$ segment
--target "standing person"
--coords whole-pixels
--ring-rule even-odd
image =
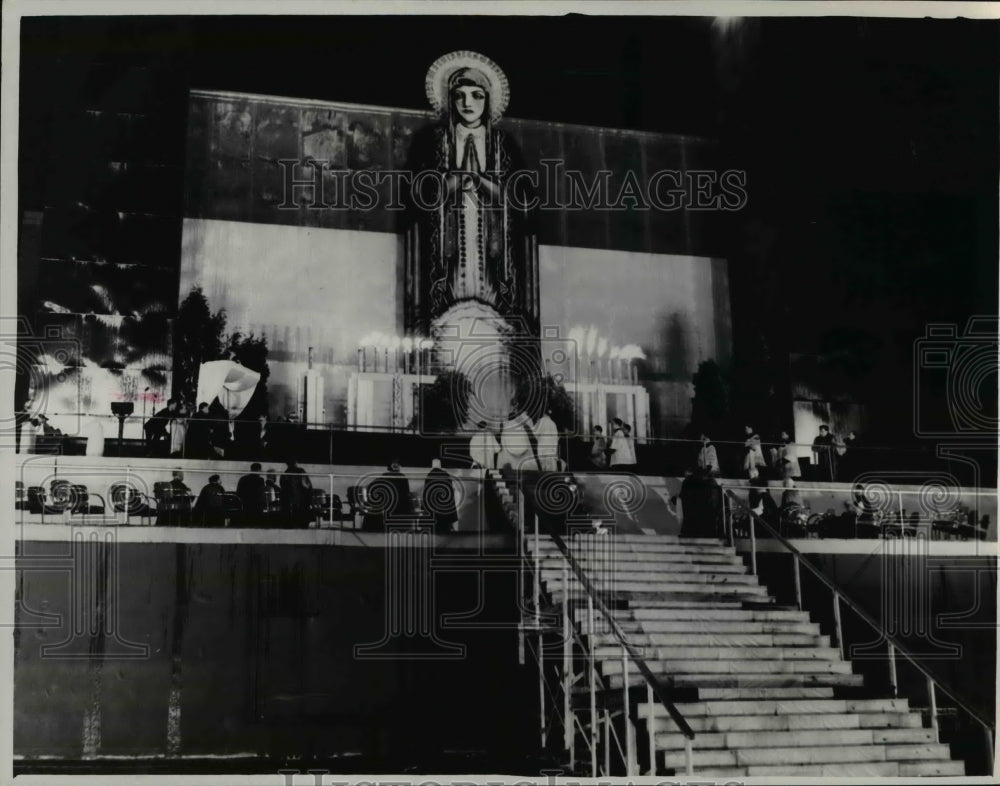
[[[698,469],[702,470],[713,476],[718,476],[720,470],[716,448],[706,434],[702,433],[700,437],[701,439],[701,447],[698,454],[697,465]]]
[[[819,428],[819,435],[814,439],[812,448],[816,464],[818,465],[819,481],[832,481],[835,477],[835,471],[834,438],[826,424],[822,424]]]
[[[850,481],[854,475],[860,474],[859,463],[860,455],[857,450],[860,444],[855,431],[851,430],[843,440],[842,444],[838,447],[837,452],[840,457],[838,464],[838,479],[844,482]]]
[[[495,436],[487,427],[486,421],[478,421],[477,426],[477,431],[470,440],[469,452],[474,466],[484,469],[494,469],[496,461],[496,455],[500,448]]]
[[[185,402],[180,402],[168,424],[169,438],[169,451],[171,456],[181,456],[184,451],[186,441],[188,417],[191,412]]]
[[[265,513],[271,515],[280,512],[281,508],[281,491],[277,479],[277,474],[275,470],[269,467],[267,471],[265,482]]]
[[[303,468],[301,468],[294,458],[288,461],[280,482],[282,510],[286,518],[286,527],[299,528],[307,527],[310,519],[311,495],[312,487],[310,479]]]
[[[602,427],[596,424],[593,428],[593,440],[590,452],[590,459],[591,463],[595,468],[604,469],[607,465],[607,449],[608,445],[607,440],[604,436]]]
[[[387,520],[412,518],[413,511],[408,480],[402,472],[398,460],[393,460],[387,467],[387,471],[367,485],[367,498],[366,511],[361,528],[368,531],[384,531]]]
[[[762,475],[766,468],[766,464],[759,436],[755,434],[747,441],[744,463],[744,469],[748,478],[752,480],[756,479]]]
[[[435,523],[435,534],[447,534],[457,531],[458,518],[454,480],[448,472],[442,469],[440,459],[434,458],[432,462],[432,467],[425,479],[422,495],[422,505],[425,513],[433,516]]]
[[[146,422],[143,427],[147,455],[158,454],[161,443],[169,443],[169,437],[168,430],[169,422],[176,412],[178,401],[174,398],[168,399],[164,408],[154,413]]]
[[[211,422],[210,435],[211,457],[225,457],[232,442],[231,425],[228,411],[216,397],[211,404],[208,411]]]
[[[188,420],[185,444],[185,454],[186,458],[207,459],[212,455],[211,443],[212,439],[212,424],[209,412],[209,405],[205,402],[198,404],[198,411]]]
[[[611,424],[611,439],[609,447],[610,454],[609,465],[614,468],[620,468],[628,463],[629,459],[629,446],[624,432],[622,419],[614,418]]]
[[[792,441],[791,437],[787,431],[782,431],[780,437],[781,443],[778,449],[776,468],[782,479],[792,478],[792,479],[801,477],[801,470],[795,445]]]
[[[241,477],[238,481],[235,494],[240,498],[244,523],[259,524],[267,506],[266,495],[266,482],[260,473],[262,468],[261,464],[255,462],[250,465],[250,473]]]
[[[637,467],[637,458],[635,448],[635,439],[632,433],[632,428],[630,424],[625,423],[622,427],[628,453],[626,466],[634,471]]]
[[[536,440],[538,460],[542,471],[558,471],[558,448],[559,436],[558,429],[551,417],[551,410],[546,410],[538,420],[533,429]]]

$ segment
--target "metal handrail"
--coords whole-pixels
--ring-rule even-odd
[[[610,611],[599,597],[590,581],[560,535],[550,532],[551,539],[555,543],[598,610],[610,624],[611,630],[632,661],[638,668],[645,681],[652,689],[657,698],[686,737],[692,741],[695,737],[695,733],[671,700],[666,696],[658,680],[634,646],[629,641]],[[623,680],[627,686],[628,672],[623,670]],[[566,594],[568,603],[568,587],[563,587]]]
[[[904,658],[931,683],[974,719],[989,731],[994,731],[994,725],[982,717],[963,700],[945,686],[927,669],[918,663],[905,647],[878,622],[849,597],[836,583],[825,575],[803,556],[801,552],[735,495],[730,488],[723,491],[735,504],[746,510],[754,522],[760,525],[788,550],[796,560],[796,564],[804,565],[815,577],[871,627],[885,639],[889,647]],[[842,641],[837,644],[842,646]]]

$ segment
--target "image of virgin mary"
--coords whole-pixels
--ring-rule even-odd
[[[426,199],[410,200],[411,220],[407,232],[407,329],[428,332],[433,322],[459,302],[477,301],[498,317],[526,319],[530,325],[537,323],[536,246],[526,194],[510,199],[511,175],[522,167],[520,151],[511,138],[497,126],[510,98],[507,78],[496,64],[478,52],[452,52],[436,60],[427,73],[426,92],[441,121],[415,134],[410,156],[411,169],[415,174],[433,169],[442,190],[430,209]]]

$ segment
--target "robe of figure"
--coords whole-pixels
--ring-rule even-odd
[[[559,433],[556,424],[547,414],[543,414],[535,425],[534,429],[537,445],[538,458],[543,471],[558,471],[558,453]]]
[[[413,187],[409,201],[412,219],[407,235],[406,320],[408,330],[429,333],[430,325],[458,302],[473,300],[485,304],[501,317],[524,319],[534,333],[538,322],[537,247],[528,210],[527,180],[510,177],[521,169],[519,152],[504,132],[487,124],[473,129],[446,124],[427,129],[415,138],[411,151],[411,165],[416,172],[435,171],[436,178],[427,177]],[[471,173],[467,188],[458,187],[442,197],[448,174]]]

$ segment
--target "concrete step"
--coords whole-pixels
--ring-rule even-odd
[[[779,715],[754,715],[684,716],[688,723],[695,732],[699,745],[703,734],[711,732],[759,731],[788,731],[814,729],[861,729],[861,715],[854,713],[837,713],[831,714],[813,713],[811,714]],[[677,731],[676,723],[669,716],[654,716],[653,723],[655,732],[668,732],[673,733]],[[642,708],[641,717],[646,718],[649,710]]]
[[[702,716],[706,717],[732,715],[780,715],[850,713],[910,713],[908,701],[904,699],[810,699],[747,700],[711,700],[676,704],[679,710],[685,718]],[[668,716],[667,710],[658,704],[653,704],[656,716]]]
[[[736,556],[733,547],[726,545],[697,545],[686,543],[642,544],[631,544],[623,543],[612,535],[595,537],[585,542],[579,541],[572,541],[566,544],[569,550],[575,557],[587,557],[596,554],[606,554],[613,553],[623,558],[647,558],[691,556],[724,556],[731,559]],[[561,555],[562,551],[555,543],[548,539],[540,539],[538,545],[538,554],[543,555]],[[533,533],[525,533],[526,541],[530,551],[534,553],[535,545]]]
[[[747,767],[695,767],[695,773],[697,778],[724,778],[731,779],[749,777],[782,776],[795,776],[856,777],[860,778],[891,777],[898,775],[899,766],[897,762],[854,762],[816,765],[759,765]]]
[[[939,761],[903,762],[898,762],[900,777],[949,776],[966,776],[965,763],[959,760]]]
[[[699,766],[739,767],[828,764],[862,762],[936,760],[950,762],[950,757],[947,746],[941,745],[824,745],[804,746],[746,747],[733,750],[704,750],[698,748],[696,738],[693,759],[695,772],[699,772]],[[667,767],[685,767],[684,751],[665,751],[664,758]]]
[[[584,573],[593,584],[598,585],[627,581],[654,585],[661,582],[686,582],[759,585],[757,577],[743,573],[729,572],[697,571],[680,570],[657,572],[635,572],[620,566],[595,569],[584,567]],[[561,569],[542,567],[541,580],[548,582],[560,582],[565,574],[572,581],[577,580],[572,570],[565,572]]]
[[[627,592],[648,593],[653,595],[683,592],[694,592],[704,594],[724,594],[737,592],[748,595],[768,596],[767,588],[755,583],[743,581],[744,576],[736,576],[729,579],[711,579],[705,574],[690,574],[685,576],[665,577],[649,580],[637,580],[626,578],[627,574],[620,574],[612,580],[604,582],[591,582],[594,589],[599,593],[618,592]],[[560,591],[564,585],[562,574],[554,574],[547,577],[543,576],[542,582],[548,591]],[[572,575],[567,585],[572,589],[582,589],[582,583]]]
[[[642,631],[639,623],[630,621],[629,640],[637,646],[714,646],[731,648],[788,646],[793,647],[813,647],[826,648],[830,646],[829,636],[825,635],[754,633],[756,634],[706,632],[702,633],[679,632],[675,633],[649,633]],[[617,640],[603,628],[595,624],[597,645],[614,645]],[[588,631],[585,624],[581,628],[585,636]]]
[[[877,745],[884,741],[875,738],[879,735],[891,734],[897,742],[919,745],[935,744],[934,733],[932,729],[905,729],[876,731],[869,729],[834,728],[818,729],[763,730],[696,733],[694,744],[696,750],[762,748],[845,746],[850,745]],[[666,751],[684,751],[686,739],[682,733],[675,731],[657,732],[654,739],[658,749]]]
[[[621,602],[626,602],[634,606],[660,601],[681,602],[695,602],[713,604],[722,601],[734,602],[742,604],[746,602],[765,603],[771,602],[768,596],[754,591],[749,591],[736,586],[713,589],[713,585],[699,585],[699,591],[682,591],[669,593],[657,592],[642,592],[610,590],[603,593],[602,600],[607,604],[609,597]],[[586,601],[587,593],[581,588],[576,590],[571,586],[568,593],[570,600]],[[563,588],[547,591],[554,603],[561,603],[563,599]]]
[[[636,620],[644,632],[650,635],[663,633],[748,634],[794,634],[814,636],[820,636],[819,623],[784,621],[754,621],[704,620]]]
[[[638,645],[633,641],[641,656],[648,661],[724,661],[739,662],[743,660],[786,661],[840,661],[840,651],[835,648],[808,647],[804,648],[780,647],[752,647],[746,648],[719,646],[701,647],[667,647]],[[620,657],[620,646],[598,646],[595,651],[595,657],[602,659]]]
[[[886,752],[885,758],[889,760],[913,762],[913,761],[928,760],[951,761],[950,746],[934,742],[929,744],[888,744],[883,746]]]
[[[590,551],[572,554],[577,562],[585,566],[601,567],[611,564],[617,566],[626,565],[632,570],[640,572],[680,569],[703,569],[711,567],[718,571],[748,573],[748,569],[741,557],[734,555],[682,555],[672,556],[662,555],[655,559],[644,558],[637,554],[621,554],[614,552],[597,552]],[[560,566],[567,561],[561,552],[539,554],[539,565],[547,567]]]
[[[778,609],[774,610],[766,609],[715,609],[711,608],[703,609],[696,608],[690,609],[661,609],[637,608],[632,610],[634,618],[639,621],[652,620],[720,620],[743,621],[767,621],[786,620],[810,623],[809,613],[805,611]]]
[[[823,673],[733,674],[709,673],[684,673],[671,675],[660,673],[659,677],[666,686],[681,687],[710,687],[725,688],[821,686],[864,687],[863,675],[855,674]],[[605,679],[612,690],[622,688],[624,683],[620,673],[607,675]],[[629,675],[629,687],[644,687],[646,683],[643,677],[637,673]]]
[[[653,673],[674,676],[688,674],[739,675],[767,675],[852,674],[852,664],[846,661],[814,660],[683,660],[677,659],[665,660],[661,659],[651,660],[647,659],[646,663]],[[608,653],[605,660],[599,660],[600,671],[607,676],[623,673],[620,651]],[[630,672],[638,674],[639,670],[635,663],[630,663]]]
[[[747,688],[705,688],[699,689],[698,693],[700,700],[734,700],[753,701],[783,699],[833,699],[834,689],[830,687],[800,687],[769,687]]]

